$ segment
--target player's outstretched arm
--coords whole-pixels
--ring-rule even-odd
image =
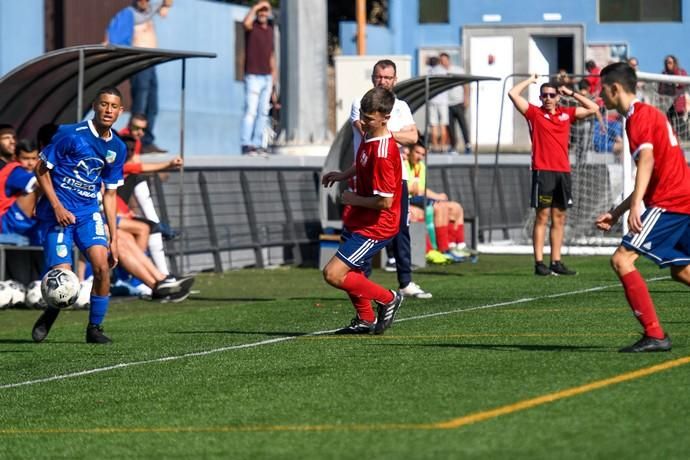
[[[56,221],[63,226],[67,226],[76,222],[75,216],[63,206],[56,194],[53,185],[49,169],[43,160],[39,160],[39,162],[35,169],[36,178],[43,192],[54,210]]]
[[[331,187],[334,183],[342,181],[347,180],[354,176],[356,172],[356,168],[354,164],[344,171],[331,171],[325,174],[322,178],[321,182],[324,187]]]
[[[630,204],[632,197],[632,193],[622,202],[617,206],[613,207],[610,211],[603,213],[597,217],[595,224],[598,229],[605,231],[610,231],[611,229],[618,221],[623,214],[630,209]]]

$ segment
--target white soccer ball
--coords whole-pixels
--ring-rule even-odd
[[[11,307],[16,307],[20,305],[24,304],[25,300],[26,290],[25,286],[17,281],[13,280],[9,280],[5,283],[10,289],[12,293],[12,298],[10,304]]]
[[[4,281],[0,281],[0,309],[10,308],[12,299],[12,288]]]
[[[26,303],[26,307],[38,309],[43,309],[46,307],[46,303],[43,299],[41,288],[41,280],[37,280],[31,282],[27,287],[25,304]]]
[[[49,270],[43,278],[41,284],[41,290],[43,298],[49,306],[60,308],[66,308],[74,304],[78,297],[80,289],[80,283],[78,278],[72,271],[58,268]]]

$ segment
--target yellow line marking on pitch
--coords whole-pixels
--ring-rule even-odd
[[[373,431],[432,430],[443,430],[454,429],[511,414],[625,382],[634,380],[685,365],[690,363],[690,356],[680,358],[579,386],[520,401],[493,409],[478,412],[444,421],[432,423],[384,424],[333,424],[311,425],[243,425],[212,427],[121,427],[71,429],[0,429],[0,435],[81,434],[155,433],[231,433],[254,432],[294,432]]]

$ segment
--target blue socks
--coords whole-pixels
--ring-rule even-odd
[[[107,312],[109,304],[109,296],[99,296],[92,294],[90,297],[89,324],[100,325],[103,321]]]

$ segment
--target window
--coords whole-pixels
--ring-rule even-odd
[[[599,0],[599,16],[600,22],[682,22],[682,15],[681,0]]]
[[[419,24],[428,23],[449,23],[449,4],[448,0],[419,0]]]

